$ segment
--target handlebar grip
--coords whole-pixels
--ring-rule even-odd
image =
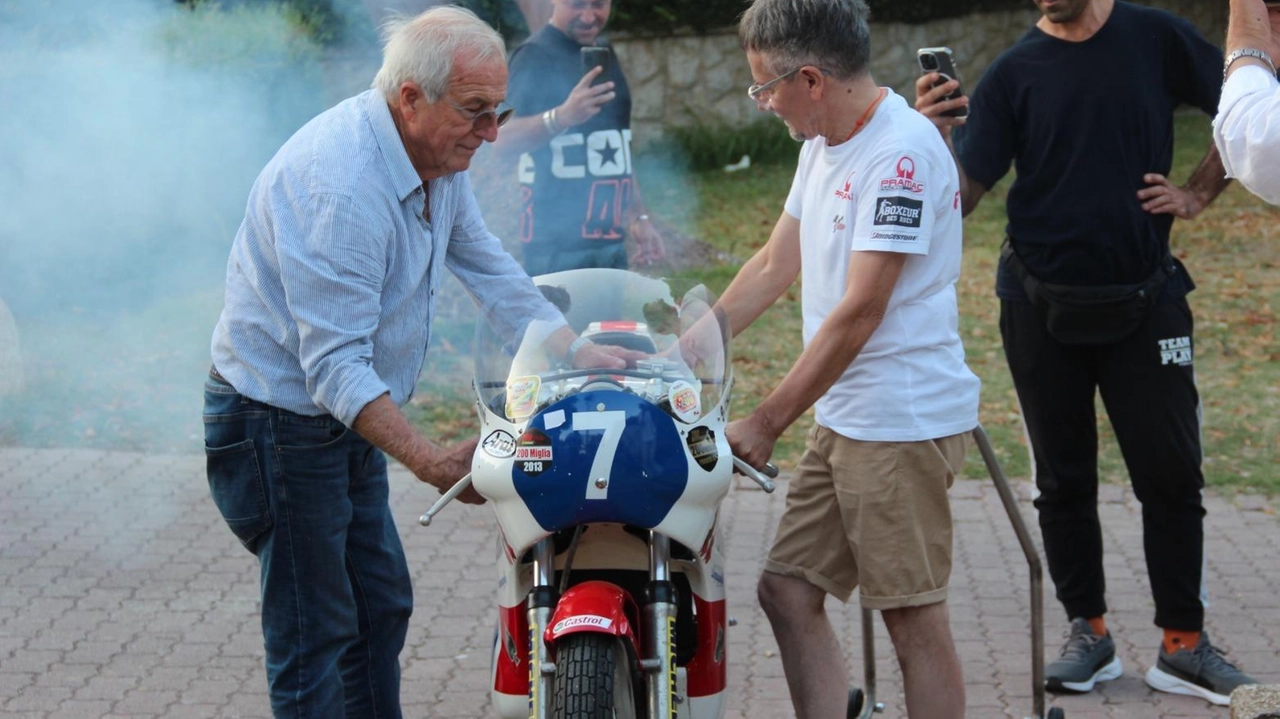
[[[419,522],[421,526],[429,526],[434,516],[442,510],[446,505],[452,501],[472,484],[472,475],[469,473],[456,483],[435,502],[429,510],[420,517]]]
[[[777,478],[779,474],[779,469],[774,465],[772,463],[766,462],[764,467],[758,471],[770,478]]]
[[[738,457],[734,456],[733,461],[735,468],[744,475],[756,483],[767,493],[771,493],[775,491],[776,487],[775,483],[769,478],[765,476],[759,471]],[[777,472],[776,467],[774,467],[774,477]]]

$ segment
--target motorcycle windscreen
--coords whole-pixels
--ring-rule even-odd
[[[558,401],[532,418],[517,443],[512,479],[517,492],[541,527],[550,532],[590,522],[618,522],[648,528],[659,525],[687,488],[689,467],[685,446],[671,417],[653,404],[625,391],[586,391]]]

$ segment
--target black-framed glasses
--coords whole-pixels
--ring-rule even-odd
[[[514,115],[515,109],[503,104],[492,110],[470,110],[446,98],[446,102],[457,111],[463,118],[472,123],[476,130],[485,130],[491,126],[499,128],[506,124]]]
[[[763,101],[765,93],[769,91],[777,84],[793,76],[801,70],[803,66],[796,68],[762,84],[753,84],[747,90],[747,95],[751,100],[759,102]]]

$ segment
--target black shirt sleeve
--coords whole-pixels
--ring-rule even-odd
[[[1015,155],[1015,138],[1019,135],[1010,91],[1001,71],[1002,62],[999,58],[984,74],[970,98],[970,113],[966,124],[954,130],[953,141],[961,168],[970,179],[989,189],[1007,174]]]
[[[1222,83],[1222,64],[1224,59],[1222,51],[1203,37],[1189,21],[1176,16],[1171,16],[1167,48],[1166,67],[1170,69],[1166,77],[1169,93],[1180,102],[1199,108],[1210,116],[1216,115]]]
[[[513,52],[508,64],[509,78],[507,103],[516,110],[516,115],[522,117],[536,115],[557,106],[562,99],[552,98],[546,91],[548,83],[539,81],[540,76],[545,77],[547,71],[548,61],[542,49],[529,42],[517,48]]]

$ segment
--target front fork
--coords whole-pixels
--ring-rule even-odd
[[[643,657],[639,662],[645,674],[648,719],[676,719],[682,698],[677,695],[674,635],[677,612],[676,589],[670,578],[670,539],[655,532],[649,532],[650,578],[643,595]],[[545,630],[550,621],[559,598],[555,582],[555,553],[553,539],[547,538],[535,544],[533,565],[534,581],[527,603],[530,647],[529,668],[529,719],[551,719],[552,682],[556,669],[545,640]]]

